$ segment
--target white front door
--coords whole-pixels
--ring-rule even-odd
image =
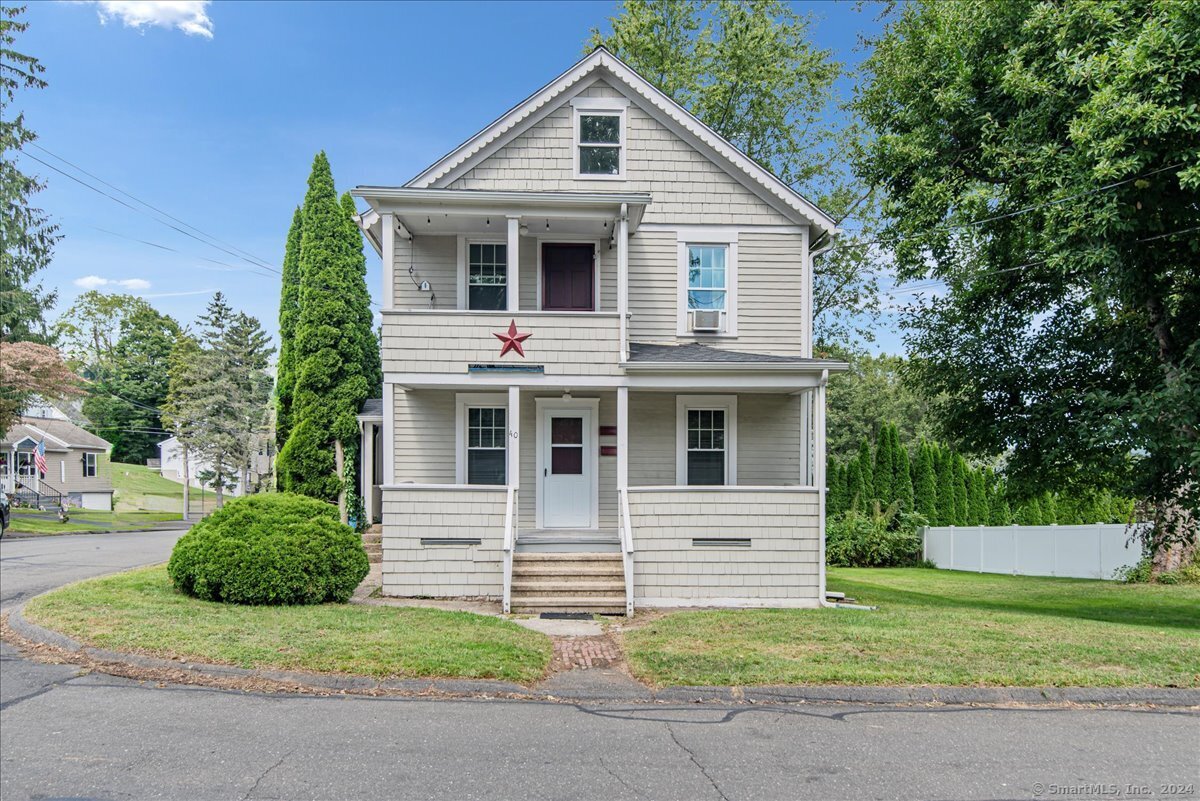
[[[540,471],[538,493],[541,500],[542,528],[589,528],[594,526],[595,467],[593,412],[591,408],[546,408],[541,410]]]

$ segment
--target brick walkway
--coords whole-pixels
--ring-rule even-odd
[[[607,635],[597,637],[571,637],[555,638],[553,660],[550,668],[552,672],[566,671],[570,670],[608,667],[622,661],[622,655],[615,642]]]

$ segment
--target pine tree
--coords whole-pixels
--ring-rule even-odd
[[[866,509],[869,505],[869,501],[877,497],[875,490],[875,480],[873,468],[873,459],[870,444],[865,436],[861,441],[857,458],[862,480],[862,492],[859,500],[858,509]]]
[[[1042,525],[1056,525],[1058,522],[1058,516],[1056,499],[1055,495],[1047,491],[1043,495],[1040,502]]]
[[[918,449],[916,469],[913,484],[915,510],[926,518],[931,525],[937,525],[939,518],[937,504],[937,476],[934,464],[934,455],[932,446],[922,440]]]
[[[847,467],[846,488],[846,510],[852,510],[861,511],[867,508],[866,488],[859,458],[852,459]]]
[[[983,471],[975,469],[969,469],[968,476],[968,502],[970,525],[985,525],[988,517],[988,508]]]
[[[893,443],[896,447],[895,451],[899,458],[895,481],[895,488],[896,499],[899,503],[901,512],[913,512],[915,501],[910,459],[907,450],[898,445],[898,432],[893,428]]]
[[[299,317],[300,271],[300,255],[303,213],[301,207],[296,207],[287,237],[282,268],[281,292],[279,318],[280,345],[276,384],[276,442],[278,447],[282,448],[291,430],[291,410],[295,384],[295,366],[294,343],[296,325]]]
[[[990,492],[987,524],[991,526],[1004,526],[1011,525],[1012,521],[1012,516],[1010,508],[1002,492],[996,487]]]
[[[328,160],[323,152],[315,157],[304,204],[301,232],[299,313],[294,340],[295,387],[292,400],[290,434],[277,459],[278,474],[282,488],[338,503],[343,520],[347,518],[346,489],[353,479],[353,460],[359,408],[379,382],[379,355],[373,340],[369,348],[364,328],[369,328],[370,312],[361,242],[351,245],[347,208],[338,200]]]
[[[953,456],[948,450],[938,447],[936,452],[937,492],[938,526],[954,525],[956,521],[955,508],[955,490]]]
[[[845,479],[844,470],[832,455],[827,456],[826,479],[827,490],[826,495],[826,515],[828,519],[840,515],[845,508]]]

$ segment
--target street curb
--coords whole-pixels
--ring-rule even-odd
[[[379,680],[362,676],[317,674],[308,672],[252,669],[208,663],[165,659],[86,646],[64,634],[42,627],[23,618],[23,602],[9,611],[8,624],[18,635],[32,642],[83,655],[102,662],[119,663],[139,668],[183,671],[201,679],[257,679],[305,689],[367,695],[394,693],[410,695],[460,697],[493,697],[562,702],[584,702],[751,705],[818,703],[840,703],[898,705],[1066,706],[1072,704],[1115,707],[1148,706],[1183,708],[1200,707],[1200,689],[1177,688],[999,687],[965,687],[923,686],[897,687],[861,686],[726,686],[704,687],[674,686],[654,690],[649,687],[641,701],[627,693],[606,695],[593,689],[577,697],[561,692],[550,693],[510,682],[478,679],[397,679]]]
[[[6,531],[3,538],[6,541],[11,540],[40,539],[67,536],[93,536],[105,534],[136,534],[181,531],[186,532],[190,527],[188,526],[151,528],[143,529],[105,529],[36,533]]]

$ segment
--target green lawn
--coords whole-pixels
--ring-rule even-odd
[[[553,651],[549,638],[500,619],[464,612],[341,604],[298,607],[248,607],[200,601],[175,592],[163,565],[74,584],[31,601],[23,613],[28,619],[96,646],[256,668],[295,669],[386,677],[400,676],[490,678],[529,682],[541,678]]]
[[[629,663],[638,677],[658,685],[842,684],[1032,686],[1200,686],[1200,586],[1129,585],[1099,581],[990,575],[922,569],[829,569],[828,587],[880,608],[874,612],[844,609],[699,611],[672,613],[624,634]]]
[[[12,533],[47,534],[118,530],[136,530],[156,527],[160,522],[181,520],[181,514],[168,512],[110,512],[75,509],[69,510],[69,523],[59,523],[56,516],[13,508],[9,529]]]
[[[136,510],[165,511],[180,512],[182,508],[183,484],[164,478],[155,471],[142,465],[118,463],[114,462],[110,466],[114,491],[114,504],[117,511]],[[214,492],[191,487],[189,500],[192,510],[198,512],[202,505],[210,509],[216,504]]]

